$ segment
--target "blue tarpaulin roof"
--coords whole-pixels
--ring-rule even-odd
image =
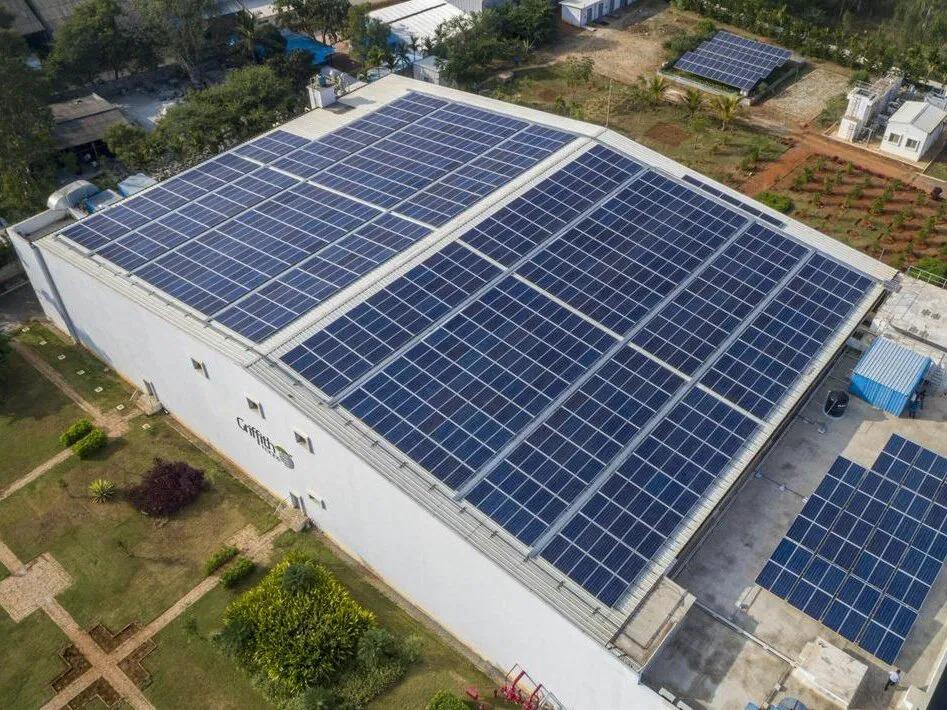
[[[310,53],[313,57],[313,65],[322,65],[328,62],[329,58],[335,51],[333,47],[324,44],[304,35],[283,29],[281,33],[286,40],[286,46],[285,51],[287,54],[295,50],[304,50]]]

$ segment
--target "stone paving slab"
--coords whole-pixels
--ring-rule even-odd
[[[72,583],[72,579],[62,566],[48,553],[44,553],[7,578],[0,582],[0,605],[10,616],[14,622],[19,622],[58,594],[66,590]]]

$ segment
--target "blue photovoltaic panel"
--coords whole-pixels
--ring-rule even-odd
[[[447,485],[457,488],[601,356],[613,340],[605,333],[527,285],[508,277],[407,351],[342,400],[342,405]]]
[[[754,225],[741,235],[716,258],[681,292],[669,303],[633,338],[633,342],[679,370],[691,375],[769,294],[779,282],[808,253],[805,247],[765,227]]]
[[[428,234],[429,229],[386,213],[321,250],[251,296],[216,316],[216,320],[252,340],[259,341],[300,317],[346,286]]]
[[[599,599],[610,606],[618,602],[716,480],[726,469],[757,428],[753,421],[709,394],[693,388],[636,448],[541,552],[542,556]]]
[[[696,50],[684,53],[675,64],[675,68],[748,92],[791,58],[791,51],[760,42],[746,39],[725,31],[720,31],[711,39],[698,46]]]
[[[737,198],[698,179],[686,173],[682,178],[684,181],[737,207],[774,226],[781,228],[785,228],[786,224],[781,220],[774,217],[760,209],[750,204],[747,200]]]
[[[500,273],[499,269],[459,244],[454,242],[429,258],[392,283],[285,354],[280,358],[300,375],[332,397],[446,314]]]
[[[893,436],[869,471],[839,456],[757,577],[757,583],[887,663],[893,664],[947,555],[947,459],[898,436]]]
[[[524,543],[531,545],[624,447],[684,381],[680,378],[635,350],[625,347],[609,360],[520,444],[468,494],[467,498]]]
[[[712,369],[702,377],[701,382],[728,399],[764,419],[777,403],[865,297],[872,284],[870,279],[819,254],[815,254],[796,276],[779,292],[774,300],[756,317],[743,334],[723,355]]]
[[[399,212],[436,226],[441,226],[481,199],[545,158],[551,155],[573,139],[572,135],[539,126],[530,126],[505,140],[496,147],[471,161],[464,170],[447,175],[409,199],[398,207]]]
[[[464,242],[506,266],[510,266],[576,218],[598,201],[642,169],[639,164],[615,151],[601,146],[595,146],[548,177],[487,219],[477,225],[463,236]]]
[[[747,222],[746,218],[650,170],[591,213],[587,218],[548,245],[518,270],[520,274],[588,316],[621,334],[629,330],[693,270]]]

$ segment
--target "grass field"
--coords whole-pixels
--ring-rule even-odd
[[[58,435],[76,419],[85,416],[84,412],[39,373],[17,353],[13,352],[10,357],[6,379],[0,399],[0,484],[0,490],[56,454],[59,450]]]
[[[266,701],[236,666],[221,651],[212,640],[214,632],[220,629],[222,613],[236,593],[218,587],[158,635],[158,647],[144,662],[153,675],[153,681],[145,693],[157,707],[182,707],[199,694],[205,706],[233,710],[253,710],[266,706]],[[399,684],[372,703],[371,708],[396,710],[422,708],[438,690],[448,688],[463,696],[466,687],[476,687],[492,701],[494,682],[463,657],[378,590],[368,579],[369,573],[341,559],[313,533],[286,533],[277,540],[274,561],[290,550],[299,550],[311,556],[332,571],[360,604],[374,612],[380,625],[399,635],[417,634],[421,639],[422,658]],[[189,673],[175,672],[185,658]],[[248,586],[261,576],[262,572],[244,586]],[[509,707],[490,703],[489,707]],[[193,626],[186,621],[188,617],[193,619]]]
[[[936,178],[947,183],[947,147],[945,147],[924,173],[927,175]],[[947,188],[947,184],[945,184],[945,188]]]
[[[569,87],[564,63],[549,66],[520,70],[512,82],[497,89],[496,94],[498,98],[554,113],[562,113],[601,124],[608,118],[608,126],[661,153],[731,186],[737,186],[762,165],[779,157],[789,147],[770,135],[739,123],[732,124],[728,130],[722,130],[719,121],[710,114],[700,113],[692,118],[681,104],[664,103],[654,106],[624,107],[622,97],[628,86],[613,82],[610,102],[608,79],[595,75],[587,85]]]
[[[114,372],[87,350],[68,341],[55,330],[45,325],[34,322],[29,324],[27,331],[18,333],[16,337],[19,342],[30,347],[60,374],[83,398],[104,410],[114,408],[117,404],[127,403],[133,391],[131,387],[117,376]]]
[[[269,505],[231,476],[221,465],[194,447],[162,419],[149,419],[150,430],[140,429],[143,419],[137,419],[128,435],[111,442],[105,451],[86,462],[71,457],[0,504],[0,537],[25,562],[48,550],[76,580],[58,599],[84,629],[101,620],[114,631],[132,621],[149,622],[203,578],[202,564],[209,554],[232,535],[249,523],[264,531],[275,523]],[[173,460],[185,460],[203,470],[211,483],[196,502],[169,520],[155,520],[141,514],[121,500],[105,504],[94,503],[86,496],[87,483],[103,476],[123,486],[136,482],[155,456]]]
[[[0,708],[38,708],[54,696],[50,681],[63,670],[64,666],[58,655],[59,651],[68,644],[68,639],[45,613],[39,610],[15,624],[5,612],[0,612],[0,653],[3,659],[0,663]]]

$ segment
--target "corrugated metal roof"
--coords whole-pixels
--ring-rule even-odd
[[[879,336],[862,356],[854,370],[853,376],[861,376],[903,394],[911,394],[931,364],[931,359],[886,338]]]
[[[889,124],[909,124],[927,133],[932,133],[947,117],[947,112],[929,103],[921,101],[907,101],[895,112],[889,120]]]

